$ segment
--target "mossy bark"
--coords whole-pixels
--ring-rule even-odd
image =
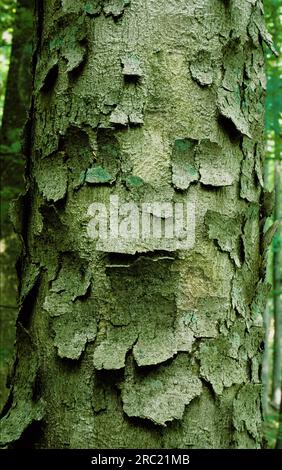
[[[261,444],[261,378],[262,316],[267,288],[265,281],[265,250],[270,234],[263,235],[264,208],[262,182],[264,89],[265,85],[262,39],[266,39],[261,1],[239,0],[235,2],[217,1],[118,0],[96,1],[52,0],[38,3],[38,38],[34,66],[34,96],[26,138],[28,190],[16,206],[14,220],[25,244],[21,266],[21,311],[18,319],[17,338],[18,351],[11,398],[2,421],[2,442],[9,445],[54,448],[259,448]],[[110,242],[103,252],[87,235],[88,209],[93,202],[108,202],[111,195],[126,201],[195,202],[196,211],[196,241],[192,249],[151,250],[149,245],[142,250],[126,247],[119,250]]]

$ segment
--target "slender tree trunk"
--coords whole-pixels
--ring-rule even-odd
[[[16,262],[20,249],[20,245],[14,233],[12,224],[9,219],[9,204],[24,188],[24,157],[21,152],[21,134],[26,120],[30,101],[32,81],[31,72],[32,42],[33,28],[33,0],[18,0],[15,20],[10,65],[7,82],[5,101],[0,138],[1,195],[1,225],[0,260],[0,278],[1,300],[0,307],[1,355],[0,382],[0,408],[1,410],[7,398],[8,390],[6,386],[8,369],[14,354],[15,326],[18,309],[17,304],[17,283]]]
[[[229,2],[222,1],[112,0],[92,2],[65,0],[60,4],[54,1],[37,2],[38,38],[34,64],[34,96],[26,138],[28,190],[15,209],[14,222],[25,243],[21,267],[21,309],[17,325],[17,356],[12,393],[1,422],[2,443],[17,447],[104,448],[259,448],[261,444],[261,344],[263,339],[262,318],[267,288],[265,284],[265,251],[269,234],[263,237],[260,222],[264,209],[260,204],[262,197],[264,66],[261,38],[265,37],[261,4],[243,1]],[[189,248],[178,248],[185,232],[169,241],[154,238],[121,240],[123,231],[136,223],[126,219],[126,205],[117,216],[115,207],[111,207],[111,229],[118,217],[120,238],[93,239],[94,202],[106,205],[104,216],[117,195],[120,201],[137,205],[136,219],[143,203],[187,204],[190,209]],[[151,207],[146,209],[157,227],[170,216],[161,214]],[[195,209],[195,244],[193,240],[193,205]]]
[[[32,86],[31,65],[32,50],[33,28],[33,10],[34,4],[33,0],[17,0],[17,9],[13,33],[12,49],[11,53],[10,64],[7,81],[6,92],[3,114],[1,133],[1,142],[8,146],[15,143],[15,138],[18,138],[20,133],[27,118],[27,113],[30,103],[31,90]]]
[[[265,419],[269,411],[268,410],[270,391],[270,352],[269,343],[270,323],[271,319],[270,312],[270,306],[267,298],[265,308],[263,314],[264,338],[264,346],[262,362],[262,401],[263,415]],[[263,168],[263,175],[264,187],[267,191],[269,187],[269,170],[270,172],[269,164],[269,160],[265,157]],[[270,207],[269,214],[273,209],[273,193],[265,192],[265,194],[268,194],[270,200],[269,203]],[[266,214],[266,219],[268,214]]]
[[[262,383],[263,387],[262,396],[262,402],[264,417],[266,417],[268,413],[268,409],[270,389],[270,382],[269,378],[270,374],[269,361],[269,342],[270,322],[269,305],[268,301],[264,311],[263,319],[264,327],[264,348],[262,364]]]
[[[282,399],[280,402],[280,408],[279,423],[277,439],[276,444],[276,449],[282,449]],[[281,394],[282,396],[282,392],[281,390]]]
[[[273,243],[273,301],[274,323],[274,341],[273,346],[274,352],[273,356],[272,397],[272,401],[275,407],[279,409],[281,397],[281,374],[282,368],[281,355],[282,351],[281,350],[282,316],[281,293],[281,265],[282,267],[281,258],[281,226],[280,226],[275,236]],[[279,137],[277,134],[275,144],[276,148],[275,155],[276,159],[274,173],[275,199],[274,216],[274,220],[281,222],[282,218],[281,215],[281,163],[279,159],[279,143],[278,141]]]

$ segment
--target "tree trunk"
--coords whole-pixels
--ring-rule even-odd
[[[37,2],[38,38],[34,63],[34,96],[26,138],[28,190],[15,209],[14,220],[24,242],[24,253],[21,264],[21,308],[17,325],[17,355],[12,394],[2,420],[2,443],[17,447],[64,448],[259,448],[261,444],[261,369],[262,318],[267,288],[265,281],[265,252],[269,233],[262,237],[262,182],[264,67],[261,39],[265,37],[261,3],[216,1],[114,0],[88,2],[66,0],[59,2]],[[174,236],[169,238],[172,205],[176,212],[182,203],[189,211],[187,228],[179,233],[173,218]],[[148,221],[158,228],[166,223],[164,235],[148,234]],[[142,238],[135,223],[145,203],[147,212],[142,214]],[[157,203],[166,203],[167,213],[159,213]],[[125,214],[134,206],[136,219]],[[102,214],[97,226],[95,216],[98,207]],[[120,203],[132,203],[117,210],[117,196]]]
[[[280,402],[280,409],[279,420],[278,431],[276,445],[276,449],[282,449],[282,399]],[[282,396],[282,392],[281,390],[281,394]]]
[[[1,353],[2,365],[0,371],[0,410],[4,406],[8,393],[6,385],[8,369],[14,355],[15,327],[17,312],[17,283],[16,262],[20,249],[20,245],[15,235],[9,217],[9,204],[24,188],[24,157],[21,152],[21,135],[27,116],[31,93],[32,80],[31,69],[33,22],[33,0],[18,0],[15,20],[10,65],[7,82],[5,101],[0,138],[1,195],[1,239],[0,254],[1,300],[0,309]]]
[[[263,414],[265,418],[268,413],[269,396],[270,392],[269,379],[270,375],[269,360],[269,343],[270,321],[270,315],[268,301],[264,311],[263,319],[264,331],[264,349],[262,363],[262,384],[263,388],[262,393],[262,400]]]
[[[281,324],[282,318],[281,291],[281,265],[282,267],[281,258],[281,227],[280,226],[273,240],[273,303],[274,325],[273,359],[272,391],[272,404],[279,410],[281,397],[281,371],[282,367],[281,356]],[[274,220],[281,222],[281,164],[279,160],[279,143],[278,141],[279,137],[277,134],[275,141],[275,145],[276,149],[275,154],[276,159],[275,163],[274,174],[275,197],[274,216]]]

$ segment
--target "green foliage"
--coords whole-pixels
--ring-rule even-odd
[[[14,19],[15,11],[16,13],[16,8],[17,0],[0,0],[0,31],[1,35],[4,31],[10,30],[11,31]]]
[[[270,448],[274,448],[276,443],[278,429],[278,425],[279,413],[274,410],[271,410],[271,411],[267,416],[265,420],[264,427],[264,432],[265,438],[267,442],[267,447]]]
[[[281,59],[282,47],[282,30],[281,26],[282,8],[282,4],[281,0],[267,0],[265,3],[265,12],[268,30],[272,36],[274,47],[278,54],[277,58],[269,49],[266,50],[267,80],[266,111],[266,127],[268,135],[267,134],[268,139],[272,139],[271,131],[281,135],[281,127],[282,91],[282,63]]]
[[[273,189],[274,183],[274,168],[276,159],[281,159],[282,141],[282,130],[281,132],[282,117],[281,113],[282,107],[282,63],[281,59],[282,47],[282,30],[281,26],[282,8],[282,4],[281,0],[265,0],[264,4],[267,27],[272,37],[274,47],[277,52],[277,57],[268,49],[266,49],[267,94],[266,95],[266,136],[267,140],[266,171],[267,176],[266,182],[269,189]],[[279,421],[279,414],[276,410],[271,409],[266,417],[265,424],[265,435],[269,448],[274,448],[277,437]],[[268,263],[268,278],[271,283],[272,275],[273,254],[282,250],[281,230],[274,235],[272,243],[272,250],[269,250]],[[273,356],[273,334],[271,334],[271,339],[269,339],[269,374],[268,381],[271,385],[273,366],[272,362]],[[269,300],[270,314],[273,318],[273,301],[274,295],[279,295],[279,291],[272,289]]]
[[[15,16],[16,8],[16,0],[0,0],[0,122],[2,117],[4,102],[6,87],[6,80],[9,67],[12,40],[13,24]]]

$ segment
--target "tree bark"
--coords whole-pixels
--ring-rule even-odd
[[[261,444],[261,344],[263,339],[262,318],[267,288],[265,281],[265,254],[269,233],[263,236],[262,223],[264,212],[262,192],[264,73],[262,42],[265,35],[261,2],[225,1],[110,0],[93,2],[53,1],[37,2],[38,36],[34,65],[34,95],[26,137],[28,190],[15,209],[14,222],[24,241],[24,253],[21,264],[21,308],[17,325],[17,356],[12,393],[2,419],[2,443],[14,447],[69,448],[259,448]],[[151,241],[120,244],[108,239],[103,245],[89,236],[89,207],[96,202],[108,205],[111,196],[137,204],[156,202],[194,204],[196,212],[195,244],[187,249],[179,249],[176,238],[167,249]],[[162,216],[152,213],[154,221]]]

